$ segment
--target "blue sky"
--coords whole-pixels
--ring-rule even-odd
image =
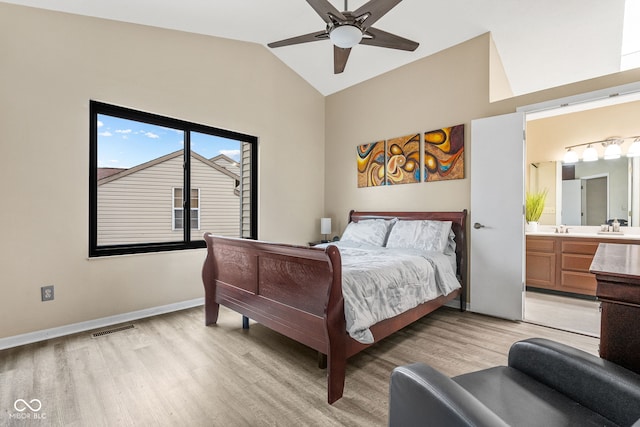
[[[183,148],[183,132],[172,129],[140,122],[118,118],[99,114],[98,119],[98,167],[129,168],[179,150]],[[199,133],[191,133],[191,150],[207,158],[211,158],[220,154],[224,154],[238,161],[240,152],[240,143],[237,141]]]

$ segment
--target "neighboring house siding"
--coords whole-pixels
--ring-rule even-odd
[[[183,155],[178,155],[137,171],[98,185],[98,245],[161,242],[182,240],[183,230],[172,230],[172,199],[174,187],[182,187],[183,179]],[[239,197],[234,194],[235,182],[234,178],[224,174],[192,156],[192,188],[200,188],[200,230],[192,231],[192,239],[201,239],[204,231],[233,236],[239,236]]]
[[[250,175],[251,169],[251,144],[246,143],[242,145],[241,174],[240,172],[241,180],[240,187],[242,204],[241,211],[242,233],[242,237],[248,238],[251,237],[251,199],[250,201],[251,183]]]
[[[234,237],[239,237],[240,227],[239,211],[240,207],[240,199],[234,192],[236,184],[234,179],[217,171],[201,161],[192,158],[191,171],[191,188],[200,188],[200,230],[192,230],[192,240],[202,239],[204,232],[211,232],[215,234]]]

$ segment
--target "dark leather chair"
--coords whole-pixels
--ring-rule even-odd
[[[450,378],[429,366],[419,363],[395,368],[391,375],[389,413],[389,426],[396,427],[425,426],[591,426],[640,426],[640,375],[586,352],[546,339],[535,338],[517,342],[509,349],[508,366],[499,366]]]

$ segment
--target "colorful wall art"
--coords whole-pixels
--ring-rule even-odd
[[[360,145],[357,148],[358,187],[367,187],[385,185],[385,141],[378,141],[378,142]]]
[[[459,179],[464,179],[464,124],[455,126],[424,132],[424,146],[421,160],[421,134],[417,133],[391,139],[357,146],[357,179],[358,187],[367,187],[413,183],[421,183],[421,170],[423,182]]]
[[[431,131],[424,133],[424,169],[426,182],[443,180],[460,179],[464,178],[464,125],[456,125],[458,126],[449,127]]]
[[[387,140],[386,184],[389,185],[412,183],[420,183],[420,133],[405,136]]]

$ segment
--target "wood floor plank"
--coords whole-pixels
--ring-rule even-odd
[[[395,366],[419,361],[427,363],[452,376],[506,363],[508,350],[513,342],[530,337],[544,337],[569,344],[597,355],[599,339],[520,322],[512,322],[447,308],[440,309],[348,360],[344,397],[331,406],[326,403],[326,371],[317,368],[317,354],[312,350],[253,322],[249,330],[241,329],[241,315],[221,307],[218,325],[205,327],[202,306],[191,309],[134,322],[135,328],[95,338],[83,333],[0,351],[0,425],[131,426],[145,425],[236,426],[383,426],[387,423],[389,375]],[[41,399],[46,421],[12,418],[14,401],[21,399]]]

